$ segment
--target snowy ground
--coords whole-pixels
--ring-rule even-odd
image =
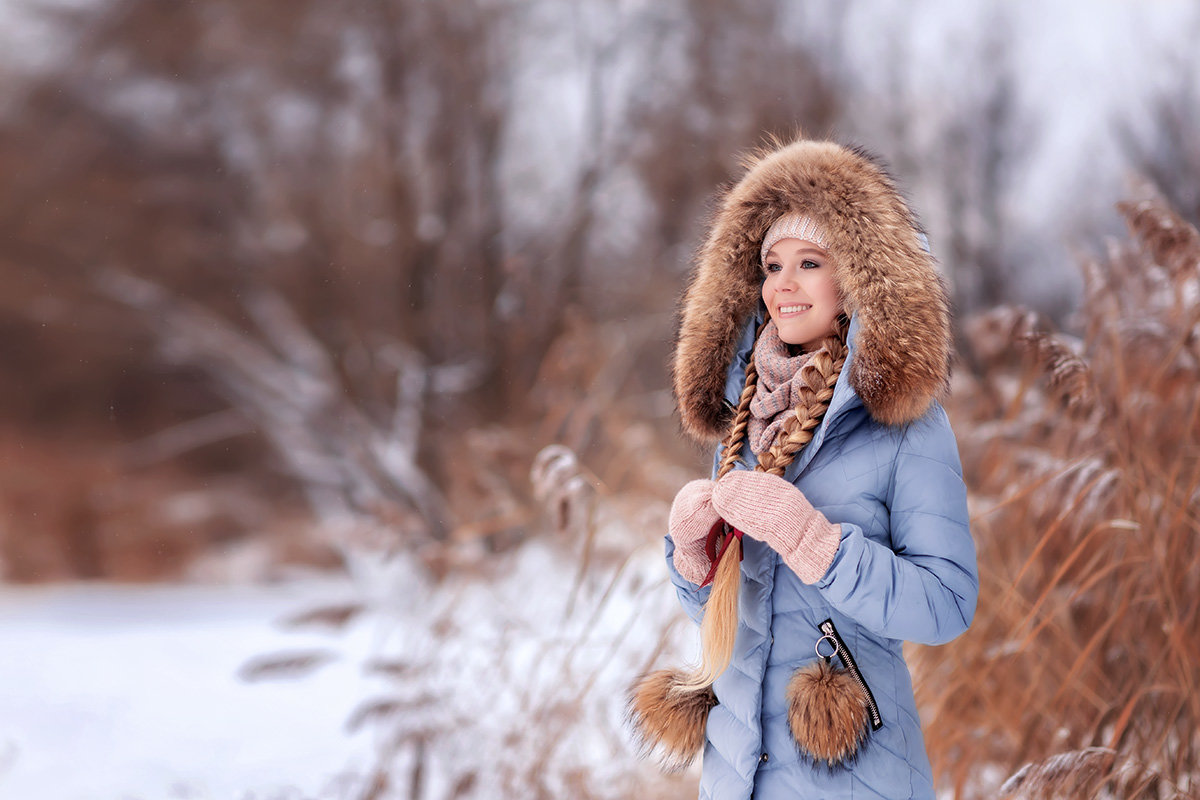
[[[425,798],[569,796],[585,776],[595,797],[618,799],[662,783],[652,766],[635,763],[623,724],[625,689],[657,650],[688,634],[662,567],[660,539],[633,535],[629,523],[604,513],[591,546],[572,538],[556,542],[535,539],[493,561],[492,570],[436,581],[405,554],[384,564],[362,559],[350,567],[357,581],[304,581],[273,586],[120,586],[0,587],[0,800],[339,800],[360,795],[367,776],[384,751],[395,793],[417,786]],[[331,652],[333,660],[303,675],[246,682],[238,671],[263,656],[318,651]],[[370,609],[343,629],[282,626],[279,621],[306,611],[358,601]]]
[[[348,584],[306,582],[267,587],[159,587],[78,586],[0,589],[0,799],[9,800],[125,800],[163,798],[259,800],[335,796],[338,774],[366,760],[371,743],[344,733],[344,721],[367,690],[358,665],[369,646],[370,626],[361,625],[340,636],[283,629],[274,622],[323,600],[346,600]],[[264,654],[315,646],[332,648],[339,656],[334,662],[304,678],[246,683],[236,673],[246,662]]]

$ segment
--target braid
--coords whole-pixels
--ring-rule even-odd
[[[730,539],[717,567],[701,624],[701,664],[696,668],[659,670],[642,677],[634,686],[630,698],[630,716],[648,749],[660,748],[664,756],[678,767],[688,764],[704,745],[705,726],[709,710],[718,702],[711,685],[727,668],[732,658],[738,623],[738,599],[741,583],[741,541],[737,537]],[[836,333],[825,338],[818,350],[800,372],[803,385],[795,413],[785,423],[774,444],[760,456],[757,469],[781,476],[794,457],[810,442],[832,399],[834,387],[849,353],[845,342],[850,321],[843,315],[838,318]],[[757,388],[757,371],[752,350],[746,369],[745,382],[717,471],[719,479],[735,467],[746,438],[752,400]],[[755,342],[765,325],[756,331]]]
[[[757,469],[781,476],[797,454],[810,442],[828,407],[848,352],[845,342],[848,320],[839,316],[837,331],[821,341],[821,346],[800,372],[804,385],[795,415],[788,419],[773,446],[761,455]],[[736,636],[740,587],[741,541],[735,538],[728,543],[717,569],[701,623],[702,663],[698,670],[678,683],[678,691],[695,691],[706,689],[725,669],[731,660]],[[725,446],[718,471],[718,479],[734,468],[745,440],[750,414],[749,408],[756,391],[757,371],[752,350],[748,360],[745,383]],[[765,321],[756,333],[755,342],[765,326]]]
[[[672,679],[673,693],[705,693],[731,661],[736,634],[740,580],[741,542],[736,538],[729,541],[713,578],[712,587],[701,624],[702,662],[698,669],[689,675],[679,675]],[[745,370],[745,382],[724,447],[717,475],[718,479],[732,470],[739,461],[750,416],[750,406],[755,394],[757,383],[757,368],[752,349]],[[765,319],[755,332],[755,343],[766,325]]]
[[[781,476],[797,454],[809,443],[828,409],[836,383],[844,365],[848,350],[843,339],[834,334],[823,340],[821,347],[800,370],[801,385],[799,390],[800,398],[793,415],[786,420],[779,435],[769,449],[760,456],[759,469],[776,475]]]
[[[724,449],[717,475],[718,479],[729,473],[740,459],[741,448],[744,441],[750,418],[750,406],[756,392],[757,382],[757,367],[752,349],[746,366],[744,387],[728,434],[723,442]],[[765,320],[756,331],[755,343],[766,325]]]

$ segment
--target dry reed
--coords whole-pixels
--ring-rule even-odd
[[[1086,290],[1075,337],[1053,331],[1032,313],[1000,308],[969,323],[963,357],[973,369],[960,371],[953,407],[971,498],[981,577],[980,607],[971,630],[953,646],[916,651],[928,744],[942,787],[957,797],[1184,798],[1200,792],[1200,556],[1200,391],[1200,236],[1161,199],[1143,189],[1144,197],[1118,206],[1132,234],[1129,243],[1110,243],[1106,257],[1085,262]],[[1011,774],[1002,794],[997,783]]]

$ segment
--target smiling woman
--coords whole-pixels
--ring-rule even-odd
[[[671,576],[685,610],[701,625],[702,663],[693,670],[661,670],[638,680],[632,693],[631,716],[646,744],[676,766],[703,752],[701,799],[812,797],[929,800],[936,797],[901,641],[941,644],[964,632],[973,617],[979,581],[955,439],[937,399],[946,385],[949,366],[949,312],[944,289],[911,211],[877,161],[831,142],[798,141],[761,153],[724,199],[685,294],[675,362],[675,393],[686,430],[700,440],[719,440],[711,480],[692,480],[679,491],[671,510],[666,554]]]

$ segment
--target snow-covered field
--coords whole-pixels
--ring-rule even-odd
[[[368,688],[358,665],[369,646],[370,629],[359,625],[338,636],[280,628],[275,622],[317,602],[343,600],[351,593],[348,583],[307,581],[274,586],[146,587],[91,585],[0,589],[0,798],[11,800],[147,800],[162,798],[263,800],[336,796],[338,774],[365,761],[371,743],[344,733],[344,721]],[[237,677],[243,664],[265,654],[308,647],[328,647],[339,655],[332,663],[301,679],[248,682]]]
[[[360,796],[374,766],[384,763],[394,790],[383,797],[476,797],[571,796],[581,779],[592,784],[590,798],[620,798],[660,780],[649,765],[636,766],[623,724],[625,688],[661,646],[671,653],[687,630],[665,576],[658,535],[630,540],[629,524],[610,518],[587,544],[577,539],[533,539],[508,554],[491,558],[484,569],[437,581],[405,555],[367,571],[365,561],[352,567],[356,580],[301,581],[269,586],[133,586],[89,585],[0,589],[0,800],[337,800]],[[321,655],[314,669],[273,671],[271,679],[246,681],[238,673],[263,656]],[[287,617],[346,604],[365,610],[342,627],[281,625]]]

